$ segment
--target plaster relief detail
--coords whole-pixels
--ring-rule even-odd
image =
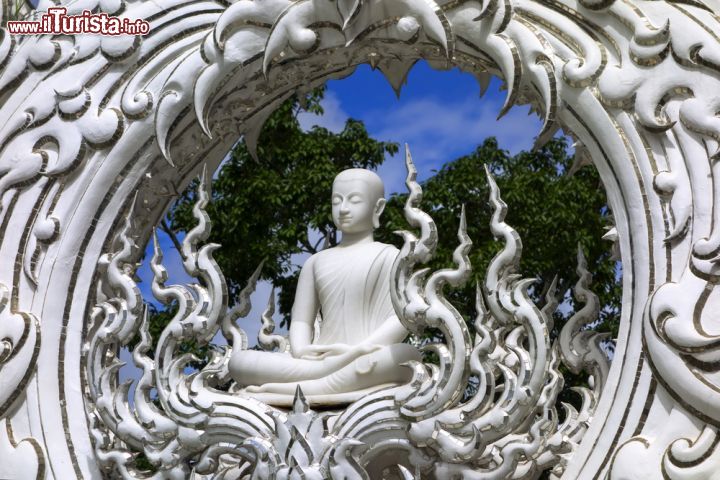
[[[232,352],[218,352],[205,373],[196,373],[188,387],[174,347],[185,338],[209,339],[218,329],[238,347],[245,339],[234,323],[245,307],[228,310],[222,277],[201,239],[208,227],[199,212],[199,228],[189,241],[187,269],[204,287],[165,287],[159,250],[155,262],[157,295],[183,303],[184,315],[175,319],[152,362],[141,342],[134,359],[144,373],[133,414],[115,380],[115,350],[140,330],[146,312],[129,274],[168,204],[207,163],[212,171],[241,134],[252,148],[264,121],[284,99],[369,63],[399,92],[413,63],[422,59],[441,69],[456,66],[474,75],[484,90],[493,74],[506,80],[507,98],[500,115],[516,104],[528,104],[545,120],[536,142],[539,146],[561,128],[575,139],[578,154],[591,159],[601,175],[617,225],[613,232],[623,261],[624,289],[622,320],[612,367],[598,366],[594,339],[583,338],[584,313],[558,348],[543,339],[548,314],[527,303],[522,280],[508,277],[517,248],[499,213],[492,227],[505,240],[505,256],[488,269],[488,282],[480,288],[476,329],[483,341],[477,346],[451,308],[437,303],[439,285],[461,282],[467,269],[461,228],[455,266],[444,272],[422,272],[437,233],[417,205],[407,207],[408,223],[422,232],[409,234],[391,283],[393,307],[402,325],[413,333],[431,325],[445,330],[447,344],[437,349],[442,362],[437,371],[418,366],[411,381],[397,388],[407,401],[397,410],[393,399],[378,400],[377,409],[403,421],[395,429],[409,428],[402,447],[420,468],[497,478],[548,469],[569,478],[631,478],[635,467],[677,478],[693,478],[720,468],[713,444],[720,421],[717,295],[720,226],[718,152],[720,148],[720,5],[717,0],[669,1],[621,0],[496,0],[252,1],[164,0],[155,2],[102,0],[66,3],[70,14],[87,9],[148,20],[151,32],[142,37],[12,36],[3,28],[0,39],[0,417],[17,435],[0,430],[0,441],[46,478],[98,478],[110,467],[130,475],[134,455],[112,443],[111,438],[147,455],[169,474],[184,479],[189,469],[181,459],[204,453],[218,459],[228,423],[237,428],[233,441],[276,436],[275,421],[256,399],[212,391],[214,383],[229,379],[221,367]],[[596,392],[582,392],[586,409],[568,414],[569,424],[559,427],[549,406],[560,380],[553,373],[563,358],[574,368],[592,369]],[[460,406],[458,393],[470,372],[502,371],[502,386],[519,385],[503,402],[515,415],[497,420],[492,405]],[[369,465],[374,449],[345,445],[360,465]],[[150,401],[151,390],[168,399],[160,408]],[[0,18],[9,19],[10,3],[2,2]],[[533,344],[532,356],[521,345],[523,335]],[[670,439],[656,427],[673,423]],[[314,446],[314,458],[323,458],[324,447]],[[133,222],[124,222],[134,198]],[[485,463],[488,448],[500,455]],[[207,472],[222,469],[208,459]]]
[[[462,285],[471,274],[464,211],[460,215],[454,267],[431,272],[421,266],[432,258],[440,236],[431,217],[420,209],[422,193],[408,149],[406,157],[410,195],[405,208],[406,219],[417,232],[403,231],[404,245],[400,251],[371,241],[385,202],[379,178],[369,171],[349,170],[337,176],[333,189],[335,221],[345,237],[338,246],[312,257],[306,262],[296,296],[288,354],[283,337],[265,338],[265,344],[279,346],[278,352],[247,350],[247,336],[234,320],[249,313],[249,297],[259,272],[250,280],[235,308],[228,308],[225,280],[211,256],[218,245],[204,244],[211,227],[205,210],[209,197],[204,176],[193,212],[198,223],[183,239],[184,268],[199,284],[165,287],[166,274],[157,240],[155,245],[153,294],[163,303],[177,302],[178,311],[160,336],[152,356],[142,299],[132,279],[132,240],[127,236],[133,212],[128,213],[114,253],[106,255],[102,288],[108,298],[93,310],[93,334],[86,348],[96,453],[106,469],[130,478],[140,473],[133,462],[140,451],[164,475],[180,478],[194,473],[259,478],[290,478],[291,469],[318,478],[377,478],[378,473],[388,469],[441,478],[458,475],[473,478],[489,474],[498,478],[530,478],[549,468],[559,477],[587,427],[608,362],[593,355],[595,344],[569,341],[577,337],[576,324],[569,321],[561,336],[562,349],[586,359],[574,369],[586,368],[598,376],[595,391],[581,388],[582,413],[566,405],[565,423],[559,424],[555,403],[563,381],[559,369],[561,347],[549,343],[547,313],[536,308],[526,293],[530,281],[518,278],[522,244],[515,230],[504,222],[506,207],[489,172],[490,201],[495,211],[490,228],[504,246],[489,266],[484,284],[477,287],[477,316],[472,337],[465,320],[446,299],[442,288]],[[411,331],[421,333],[427,328],[439,328],[446,341],[426,346],[439,357],[439,365],[425,364],[413,345],[366,343],[378,330],[396,329],[398,343]],[[118,351],[139,334],[141,340],[133,349],[133,361],[144,372],[135,389],[133,403],[128,402],[131,383],[118,384]],[[386,310],[352,280],[356,268],[352,262],[332,262],[334,252],[363,252],[356,260],[379,270],[361,278],[377,278],[370,290],[388,301]],[[192,357],[179,347],[183,340],[205,346],[219,330],[229,342],[226,348],[212,347],[209,362],[198,371],[187,373]],[[349,312],[380,312],[380,326],[361,333],[363,318],[333,318],[332,301]],[[347,277],[350,283],[333,281],[336,288],[326,295],[310,275]],[[324,316],[317,338],[310,337],[319,302]],[[471,397],[464,398],[470,374],[478,377],[479,385]],[[389,254],[387,266],[365,251],[368,247]],[[308,409],[313,405],[335,407],[319,415]],[[366,364],[382,373],[365,377],[361,367]],[[412,352],[412,357],[396,359],[395,349]],[[583,264],[582,294],[590,295]],[[388,464],[387,448],[397,451],[394,463]],[[346,339],[340,332],[349,327],[354,333]],[[200,458],[191,471],[187,459]],[[377,338],[393,342],[393,335],[383,334]],[[303,297],[318,290],[319,299]]]

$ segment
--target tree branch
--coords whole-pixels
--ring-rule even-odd
[[[307,253],[313,254],[317,253],[317,249],[311,245],[308,241],[306,237],[305,238],[301,238],[299,239],[300,243],[305,249]]]
[[[322,249],[326,249],[330,244],[330,234],[328,230],[325,230],[322,237],[318,239],[314,246],[315,251],[316,250],[320,247],[322,241]]]
[[[174,232],[170,228],[165,219],[163,219],[160,225],[161,229],[169,236],[174,246],[178,252],[184,262],[186,259],[182,249],[182,246]]]

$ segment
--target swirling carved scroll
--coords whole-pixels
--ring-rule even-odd
[[[527,476],[550,468],[560,473],[586,427],[595,402],[585,399],[582,413],[567,407],[566,421],[559,425],[554,403],[562,384],[558,346],[550,347],[546,311],[539,310],[528,297],[529,280],[520,279],[517,270],[522,249],[519,236],[504,220],[506,206],[489,171],[487,175],[494,212],[490,229],[506,243],[489,266],[484,284],[478,285],[474,340],[466,321],[446,298],[443,289],[460,286],[471,273],[464,207],[460,214],[455,267],[432,271],[418,267],[433,258],[439,237],[431,217],[420,209],[421,187],[415,180],[416,171],[407,148],[408,188],[410,192],[405,211],[408,222],[420,231],[420,237],[409,231],[401,232],[405,242],[393,267],[392,299],[402,322],[416,331],[437,327],[445,341],[425,347],[439,355],[439,365],[413,364],[414,378],[410,383],[370,393],[340,412],[313,413],[298,387],[292,411],[275,410],[244,394],[228,377],[227,364],[232,350],[248,348],[245,334],[234,321],[250,312],[249,296],[259,275],[259,266],[234,308],[228,308],[224,277],[211,256],[217,245],[204,243],[212,227],[205,209],[210,197],[203,173],[193,214],[198,223],[182,240],[184,271],[201,282],[185,286],[165,286],[167,276],[157,235],[154,239],[152,294],[160,301],[177,309],[154,346],[148,331],[148,311],[132,278],[135,245],[130,236],[132,206],[118,235],[115,252],[104,256],[104,279],[100,287],[106,299],[93,310],[94,331],[86,347],[96,456],[104,468],[129,479],[140,471],[135,458],[140,451],[162,477],[183,478],[193,473],[205,475],[248,475],[254,479],[284,478],[294,470],[312,478],[365,478],[382,467],[409,474],[413,469],[444,478],[453,476],[509,478]],[[133,362],[140,371],[132,403],[127,400],[133,380],[118,384],[119,351],[135,339],[139,339],[132,349]],[[263,348],[286,351],[287,339],[273,333],[274,292],[270,294],[258,340]],[[189,363],[196,359],[181,348],[184,341],[206,346],[220,330],[231,344],[227,347],[211,347],[206,364],[193,371]],[[480,381],[472,397],[463,399],[471,374]],[[383,445],[401,453],[396,464],[388,464]]]
[[[577,374],[584,370],[588,371],[592,376],[594,386],[597,392],[601,391],[607,380],[609,367],[609,362],[607,356],[600,346],[600,342],[607,338],[607,335],[596,332],[589,328],[594,323],[599,321],[600,304],[597,295],[589,290],[592,276],[587,269],[587,263],[582,248],[578,245],[577,262],[577,272],[580,277],[574,288],[574,292],[577,300],[584,302],[584,306],[571,317],[563,327],[560,333],[559,343],[562,357],[564,362],[573,373]]]
[[[489,171],[490,201],[495,210],[490,224],[493,234],[504,241],[504,246],[488,267],[483,286],[478,285],[474,346],[470,341],[464,320],[443,296],[433,281],[439,273],[460,281],[471,268],[467,256],[470,243],[465,232],[464,209],[460,217],[459,245],[454,254],[457,269],[440,271],[428,277],[426,268],[416,269],[432,257],[438,242],[436,229],[430,217],[418,208],[422,194],[410,154],[406,148],[407,185],[410,192],[405,209],[406,220],[421,231],[419,238],[409,231],[400,232],[405,242],[395,263],[393,300],[397,315],[408,328],[417,331],[432,327],[440,329],[448,343],[431,346],[440,359],[440,365],[427,372],[417,368],[415,379],[409,386],[401,387],[397,398],[402,401],[401,413],[414,419],[409,428],[409,438],[416,445],[433,450],[440,460],[433,467],[438,478],[458,476],[465,478],[510,478],[516,475],[527,475],[558,466],[560,473],[566,460],[559,454],[572,450],[585,430],[595,401],[585,398],[582,418],[574,409],[568,409],[565,424],[558,426],[554,403],[562,386],[558,347],[549,345],[548,312],[537,309],[526,293],[530,280],[521,280],[517,274],[522,247],[518,233],[503,221],[507,208]],[[470,372],[480,380],[473,397],[461,401],[457,388],[465,385]],[[463,382],[454,381],[459,370]],[[457,351],[464,352],[465,356],[456,356]]]
[[[185,236],[183,243],[186,273],[201,280],[202,284],[166,287],[167,272],[162,265],[162,252],[156,237],[152,270],[156,276],[151,289],[158,300],[167,304],[176,302],[177,312],[160,336],[152,358],[146,355],[152,343],[147,330],[147,313],[136,285],[128,273],[132,266],[127,264],[135,244],[127,237],[132,211],[128,215],[120,235],[121,250],[109,256],[105,289],[115,294],[95,309],[93,322],[98,327],[88,346],[88,370],[90,374],[90,393],[94,399],[96,454],[102,465],[118,472],[125,478],[134,478],[134,455],[128,448],[143,453],[160,474],[174,478],[184,478],[191,472],[185,460],[190,456],[200,455],[201,461],[196,470],[214,470],[229,457],[253,460],[253,456],[239,447],[237,452],[223,446],[234,441],[239,446],[248,438],[272,431],[272,420],[257,403],[213,388],[227,376],[225,370],[230,348],[223,353],[211,349],[209,361],[201,370],[189,373],[185,370],[193,356],[180,352],[181,341],[192,339],[202,345],[207,343],[220,328],[236,348],[244,348],[242,335],[233,321],[240,315],[246,315],[249,295],[257,278],[257,271],[251,283],[242,293],[238,308],[228,310],[226,303],[227,294],[223,276],[212,257],[215,244],[199,245],[209,234],[209,220],[204,210],[209,197],[203,180],[193,213],[199,224]],[[131,381],[118,387],[116,377],[121,364],[117,357],[118,348],[128,345],[138,331],[141,339],[133,349],[133,361],[144,372],[136,387],[133,408],[126,402]],[[114,437],[128,446],[119,450],[112,447]],[[151,390],[156,391],[157,399],[151,397]]]
[[[627,434],[641,439],[647,424],[667,422],[667,415],[651,406],[666,402],[658,392],[667,392],[689,418],[717,427],[720,397],[716,311],[720,244],[720,162],[716,161],[720,147],[720,25],[718,0],[664,1],[626,0],[489,0],[485,1],[379,0],[244,1],[170,0],[141,2],[88,0],[66,4],[70,14],[87,9],[149,20],[152,30],[144,37],[101,38],[93,35],[15,36],[0,32],[0,217],[1,282],[11,294],[2,311],[2,352],[17,352],[18,339],[27,338],[25,349],[1,365],[3,379],[10,379],[19,398],[36,370],[45,369],[38,382],[57,382],[59,411],[26,404],[30,417],[41,416],[45,432],[67,431],[46,441],[68,440],[53,467],[66,476],[92,476],[98,472],[80,460],[93,454],[83,421],[71,421],[67,406],[84,398],[70,369],[84,361],[78,347],[101,326],[108,337],[91,352],[112,351],[124,343],[125,328],[142,324],[143,310],[117,270],[93,316],[76,312],[77,304],[95,304],[93,275],[105,276],[97,260],[117,231],[119,205],[137,192],[136,223],[126,233],[144,241],[168,202],[202,161],[218,162],[241,133],[251,147],[271,110],[292,93],[350,73],[357,64],[368,63],[381,70],[398,92],[410,67],[420,58],[443,68],[458,66],[486,85],[491,74],[505,78],[508,94],[502,113],[518,103],[530,104],[545,120],[538,145],[561,127],[581,140],[601,173],[615,217],[626,277],[620,340],[616,354],[624,367],[610,370],[601,421],[569,475],[602,473]],[[246,343],[243,332],[233,326],[235,312],[223,316],[195,305],[223,291],[220,282],[196,299],[194,289],[159,286],[157,290],[169,298],[187,299],[188,319],[177,319],[176,330],[219,326],[236,348]],[[482,288],[484,308],[498,315],[488,333],[517,323],[491,289]],[[412,329],[423,330],[422,302],[410,291],[406,323]],[[211,265],[188,265],[204,280],[219,281]],[[46,368],[32,360],[39,350],[41,327]],[[418,383],[430,386],[433,374],[418,368]],[[125,422],[112,420],[143,436],[142,423]],[[2,21],[9,19],[10,1],[2,2]],[[414,248],[419,266],[428,245]],[[378,411],[389,415],[388,399],[379,402]],[[96,392],[106,403],[113,400],[99,386]],[[438,414],[437,404],[421,415]],[[98,453],[110,444],[103,436]],[[122,254],[128,268],[135,259]],[[97,357],[103,367],[113,361]],[[137,362],[147,362],[139,349]]]
[[[3,380],[0,392],[0,418],[4,417],[8,410],[17,405],[22,399],[24,389],[34,372],[40,347],[41,336],[39,320],[32,314],[16,310],[11,292],[4,284],[0,283],[0,374]]]

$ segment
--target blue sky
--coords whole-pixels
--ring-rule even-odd
[[[365,65],[358,67],[355,73],[346,79],[329,81],[323,105],[326,114],[319,116],[307,114],[299,116],[303,128],[308,129],[315,125],[320,125],[336,132],[341,131],[348,117],[362,120],[373,138],[409,144],[417,167],[420,180],[428,178],[446,162],[471,152],[488,136],[497,136],[500,147],[515,153],[531,147],[535,136],[540,131],[541,121],[536,115],[528,115],[529,106],[516,106],[499,121],[495,121],[505,99],[505,92],[500,91],[501,81],[494,78],[485,95],[480,99],[480,87],[474,77],[455,69],[447,71],[435,71],[424,62],[419,62],[411,71],[399,98],[380,72]],[[378,172],[385,182],[387,192],[404,191],[405,168],[403,155],[388,157]],[[239,324],[247,331],[252,344],[256,337],[260,322],[260,316],[266,304],[271,286],[265,282],[259,285],[252,299],[253,311]],[[171,283],[184,283],[190,280],[183,272],[179,255],[166,235],[161,234],[160,238]],[[137,274],[143,281],[140,286],[148,301],[153,301],[149,292],[151,273],[146,260]],[[293,259],[298,266],[305,260],[303,256]],[[151,243],[146,254],[148,261],[152,254]]]
[[[347,117],[362,120],[373,138],[409,144],[421,180],[432,176],[432,172],[447,162],[470,152],[487,137],[496,136],[501,147],[514,153],[531,148],[535,136],[540,130],[542,121],[535,115],[528,116],[529,106],[515,107],[499,121],[495,120],[505,100],[505,92],[500,91],[501,80],[494,78],[484,96],[480,99],[480,86],[472,75],[454,69],[446,71],[433,70],[426,62],[420,62],[409,72],[407,84],[403,88],[399,99],[380,71],[371,69],[370,65],[362,65],[347,79],[329,81],[324,103],[325,115],[318,117],[308,114],[300,118],[304,129],[317,124],[334,131],[341,131]],[[388,158],[379,170],[390,192],[404,190],[404,159],[401,154]]]

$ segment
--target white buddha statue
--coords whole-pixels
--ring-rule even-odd
[[[273,405],[290,406],[298,384],[310,403],[331,405],[352,402],[378,387],[408,382],[413,371],[402,364],[411,360],[421,361],[421,355],[415,347],[402,343],[408,333],[395,315],[390,297],[391,268],[399,251],[393,246],[374,241],[373,231],[379,226],[379,218],[385,206],[384,187],[381,179],[372,170],[350,169],[340,173],[334,180],[332,194],[332,214],[335,225],[342,233],[342,239],[336,247],[326,249],[310,257],[302,267],[291,314],[292,318],[289,334],[290,354],[249,350],[234,352],[229,364],[229,372],[238,384],[248,386],[241,392]],[[321,316],[319,333],[314,339],[314,323],[319,312]]]

